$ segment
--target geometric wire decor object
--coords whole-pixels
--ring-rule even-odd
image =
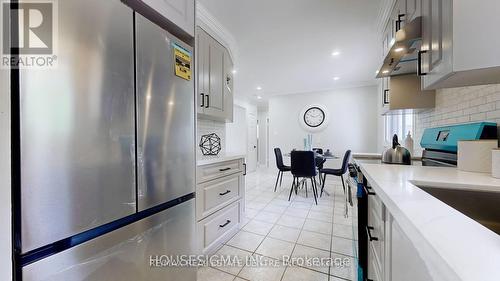
[[[199,146],[203,155],[207,156],[208,155],[217,155],[220,153],[221,149],[221,141],[220,137],[216,134],[214,133],[210,133],[212,134],[202,135],[201,138]]]

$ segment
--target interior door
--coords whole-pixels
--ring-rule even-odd
[[[257,164],[257,116],[256,112],[247,112],[247,124],[248,132],[247,165],[248,171],[252,172],[256,170]]]

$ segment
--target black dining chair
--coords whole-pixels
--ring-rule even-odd
[[[280,148],[274,148],[274,150],[276,161],[276,165],[278,169],[278,175],[276,180],[274,192],[276,192],[278,183],[278,179],[281,187],[281,185],[284,171],[285,172],[287,172],[291,171],[291,167],[289,166],[284,165],[281,150]]]
[[[322,183],[322,176],[321,171],[324,167],[324,165],[327,160],[325,157],[317,155],[316,158],[316,166],[318,170],[318,174],[319,182],[320,186]]]
[[[320,170],[320,173],[323,174],[322,185],[320,196],[321,197],[323,193],[325,185],[326,177],[326,175],[331,175],[340,177],[342,182],[344,193],[346,189],[343,176],[347,171],[350,158],[351,154],[351,150],[347,150],[345,154],[343,159],[342,166],[340,169],[336,169],[324,168]]]
[[[304,180],[302,183],[306,183],[305,180],[309,179],[311,180],[311,187],[316,204],[317,206],[317,187],[315,178],[317,174],[315,155],[313,151],[291,151],[291,172],[293,176],[293,181],[289,196],[289,202],[294,189],[297,195],[297,190],[300,184],[300,179]],[[306,192],[307,197],[307,184],[305,184]]]
[[[321,148],[312,148],[313,151],[319,154],[323,154],[323,149]]]

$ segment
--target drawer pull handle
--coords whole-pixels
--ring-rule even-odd
[[[218,226],[221,228],[225,228],[224,227],[231,223],[231,220],[227,220],[224,224]]]
[[[376,193],[371,191],[368,190],[370,189],[365,186],[363,186],[364,190],[367,195],[376,195]]]
[[[225,192],[221,193],[218,194],[221,196],[225,195],[231,192],[231,190],[226,190]]]
[[[371,230],[375,229],[374,228],[370,226],[366,226],[367,233],[369,238],[369,241],[378,241],[378,238],[371,235]]]
[[[219,169],[220,173],[221,172],[227,171],[232,169],[229,167],[228,167],[226,168]]]

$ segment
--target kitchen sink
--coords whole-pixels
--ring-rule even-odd
[[[442,188],[420,186],[418,187],[436,198],[486,227],[491,230],[500,235],[500,192],[474,191]]]

